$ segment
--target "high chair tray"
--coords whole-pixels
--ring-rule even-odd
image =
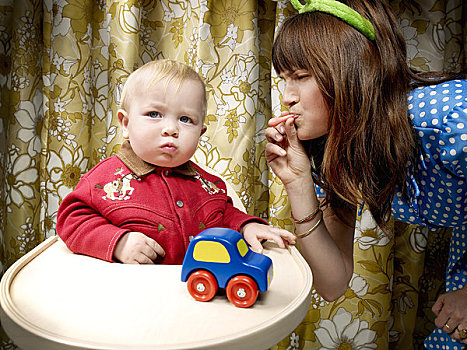
[[[231,304],[221,289],[211,302],[198,302],[191,297],[187,290],[186,283],[180,282],[181,265],[127,265],[107,262],[81,255],[72,254],[58,236],[49,238],[19,260],[7,270],[0,283],[0,315],[2,326],[11,339],[23,350],[107,349],[265,349],[272,346],[288,335],[302,321],[308,310],[311,299],[312,274],[304,259],[295,248],[281,249],[271,241],[265,243],[265,254],[273,260],[274,276],[268,291],[260,294],[255,304],[250,308],[238,308]]]

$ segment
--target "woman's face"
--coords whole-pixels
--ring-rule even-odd
[[[279,75],[285,80],[285,87],[283,93],[283,104],[289,108],[289,113],[298,116],[295,120],[295,126],[297,130],[297,135],[300,140],[308,140],[315,139],[328,133],[329,129],[329,111],[326,105],[322,94],[318,87],[315,78],[306,70],[285,71]]]

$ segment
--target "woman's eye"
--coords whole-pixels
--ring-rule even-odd
[[[148,116],[152,118],[160,118],[161,116],[161,114],[160,113],[155,111],[152,111],[148,113]]]
[[[187,116],[182,116],[181,118],[180,116],[180,121],[183,123],[190,123],[192,122],[191,118],[190,118]]]

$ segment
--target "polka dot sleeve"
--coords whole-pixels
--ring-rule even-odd
[[[414,164],[409,164],[407,168],[406,188],[409,195],[408,199],[401,195],[401,191],[397,191],[392,208],[394,217],[400,220],[420,225],[436,227],[456,227],[467,223],[467,184],[466,180],[467,158],[467,80],[455,80],[440,84],[417,88],[408,96],[409,106],[409,114],[419,139],[420,153]]]
[[[455,106],[445,118],[443,124],[440,134],[439,146],[441,151],[440,156],[442,162],[445,168],[449,171],[464,179],[467,177],[467,124],[467,103],[464,101]]]

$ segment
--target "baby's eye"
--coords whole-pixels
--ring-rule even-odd
[[[186,116],[181,116],[180,119],[181,122],[184,123],[192,123],[192,119],[190,117]]]
[[[151,118],[160,118],[161,116],[162,115],[158,112],[156,111],[152,111],[148,113],[148,116]]]

